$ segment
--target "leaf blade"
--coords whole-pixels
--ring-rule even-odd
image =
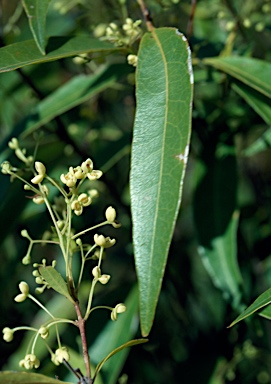
[[[42,55],[45,55],[45,50],[46,40],[45,33],[46,21],[46,17],[49,5],[52,0],[23,0],[22,3],[28,18],[31,31],[37,46]]]
[[[35,40],[29,40],[9,45],[0,49],[0,73],[13,70],[19,68],[32,64],[42,63],[68,57],[79,55],[85,53],[97,53],[97,52],[106,54],[115,51],[121,50],[121,48],[115,48],[109,43],[85,36],[59,37],[54,36],[48,39],[47,48],[47,55],[42,55],[36,45]]]
[[[236,200],[237,178],[236,161],[235,156],[230,155],[219,158],[214,155],[209,155],[206,164],[206,172],[199,184],[194,195],[194,213],[195,223],[200,244],[199,251],[206,269],[212,279],[215,286],[222,290],[223,294],[232,304],[235,309],[239,307],[242,295],[241,291],[242,279],[237,259],[237,249],[236,242],[239,218],[239,214],[236,210]]]
[[[131,69],[126,65],[121,65],[113,64],[97,74],[91,75],[78,75],[60,87],[54,92],[40,102],[34,109],[31,114],[24,119],[19,125],[19,131],[24,133],[20,137],[24,137],[32,133],[37,129],[50,121],[54,118],[81,104],[99,92],[100,92],[112,85],[122,76],[129,73]]]
[[[139,282],[141,330],[143,336],[147,336],[151,329],[162,281],[173,231],[180,204],[182,189],[182,183],[185,171],[189,147],[190,131],[192,88],[192,76],[188,45],[184,37],[176,29],[166,28],[156,29],[152,34],[146,34],[142,39],[138,55],[137,78],[137,108],[134,129],[134,135],[132,149],[132,160],[130,181],[131,187],[131,202],[133,225],[133,237],[136,267]],[[155,70],[152,69],[155,62]],[[150,121],[152,126],[150,131]]]
[[[263,293],[247,308],[228,326],[231,327],[240,321],[244,319],[254,313],[258,310],[262,308],[271,303],[271,288],[269,288]]]
[[[39,271],[41,275],[49,285],[50,286],[56,291],[67,298],[72,303],[74,303],[74,301],[70,295],[68,291],[67,285],[64,280],[60,273],[55,270],[56,269],[51,266],[46,266],[48,267],[41,267],[40,266]]]
[[[265,61],[253,58],[243,57],[233,57],[228,57],[208,58],[203,60],[204,64],[210,65],[230,75],[251,87],[261,93],[270,98],[271,98],[271,85],[265,80],[271,78],[271,64]]]
[[[4,372],[0,372],[0,384],[18,384],[16,383],[26,384],[30,383],[35,384],[43,383],[44,384],[64,384],[64,382],[46,376],[41,374],[25,372],[11,372],[8,371]],[[68,384],[72,384],[70,383],[65,383]]]

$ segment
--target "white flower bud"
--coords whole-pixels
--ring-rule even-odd
[[[14,331],[8,327],[5,327],[2,332],[3,332],[4,336],[3,334],[3,339],[7,342],[9,342],[13,340],[13,337]]]
[[[97,266],[95,266],[92,270],[92,275],[95,277],[93,278],[99,279],[101,276],[101,269]]]
[[[98,279],[101,284],[107,284],[110,279],[111,276],[106,274],[102,274],[104,275],[100,275],[102,276]]]
[[[63,361],[64,358],[67,362],[70,358],[70,356],[68,352],[68,348],[64,347],[60,348],[55,351],[55,353],[56,358],[61,364]]]
[[[13,150],[18,148],[19,146],[19,144],[17,138],[12,138],[10,142],[8,142],[8,145],[10,149],[14,149]]]
[[[13,299],[17,302],[22,302],[26,300],[27,296],[24,294],[20,294],[18,295]]]
[[[26,295],[30,294],[29,293],[29,287],[27,283],[23,281],[19,284],[19,289],[21,292],[22,293]]]
[[[35,168],[38,173],[38,174],[43,175],[45,175],[46,171],[46,168],[43,163],[36,161],[35,164]]]
[[[21,231],[21,236],[26,238],[30,238],[29,237],[28,233],[26,229],[25,229]]]
[[[33,178],[32,177],[31,181],[33,184],[38,184],[42,182],[44,178],[45,175],[39,174],[37,175]]]
[[[89,179],[89,180],[93,181],[99,179],[102,175],[103,174],[102,171],[98,170],[93,170],[92,172],[87,174],[87,176]]]
[[[116,210],[111,206],[107,208],[105,214],[106,218],[109,223],[113,223],[115,221],[116,217]]]
[[[33,202],[38,205],[45,203],[44,202],[44,198],[41,196],[37,196],[33,198]]]
[[[113,309],[111,313],[111,319],[114,321],[118,320],[117,319],[117,315],[120,313],[122,313],[126,311],[126,306],[122,303],[118,304]]]
[[[81,168],[84,173],[84,174],[88,174],[88,173],[92,172],[93,168],[93,163],[91,159],[89,157],[86,161],[81,164]]]

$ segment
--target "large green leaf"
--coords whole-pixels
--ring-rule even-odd
[[[44,384],[64,384],[64,382],[48,377],[47,376],[35,373],[23,372],[12,372],[6,371],[8,372],[0,372],[0,384],[18,384],[16,383],[26,384],[30,383],[35,384],[43,383]],[[66,384],[72,384],[67,382],[66,382]]]
[[[22,137],[23,137],[33,132],[33,131],[47,123],[57,116],[58,116],[88,100],[91,97],[112,85],[124,75],[129,73],[131,71],[131,67],[125,64],[113,64],[97,74],[87,75],[79,75],[73,78],[43,100],[35,107],[31,114],[24,119],[19,125],[19,131],[23,132]]]
[[[199,250],[205,266],[211,277],[215,285],[221,289],[225,297],[230,301],[234,308],[238,308],[241,298],[241,285],[242,281],[237,260],[237,248],[236,243],[239,214],[235,211],[236,205],[236,190],[237,186],[236,163],[235,157],[230,155],[220,158],[210,155],[206,161],[206,173],[199,184],[195,192],[194,199],[194,213],[196,226],[200,245]]]
[[[165,268],[169,248],[181,200],[182,187],[188,155],[191,126],[191,110],[193,82],[189,48],[186,39],[176,29],[168,28],[161,28],[145,34],[140,44],[136,77],[136,92],[137,104],[132,151],[131,178],[131,192],[134,252],[140,293],[140,315],[142,336],[148,336],[152,326]]]
[[[28,18],[31,31],[38,48],[43,55],[45,55],[45,51],[46,39],[45,35],[46,21],[46,17],[49,5],[52,0],[22,0],[22,3]]]
[[[265,95],[270,98],[271,96],[271,83],[267,80],[271,78],[271,63],[264,61],[252,58],[242,57],[220,57],[216,58],[211,58],[203,59],[204,63],[212,66],[230,75],[253,88],[259,92]]]
[[[231,327],[240,321],[244,319],[252,314],[258,310],[271,303],[271,288],[270,288],[263,293],[244,311],[231,323],[229,327]],[[270,311],[266,311],[266,316],[267,318],[270,312]],[[264,312],[262,314],[264,317]]]
[[[71,37],[49,37],[46,49],[47,54],[43,55],[38,49],[34,40],[29,40],[9,45],[0,49],[0,72],[4,72],[16,69],[27,65],[40,63],[57,60],[62,58],[79,55],[85,53],[96,53],[107,54],[112,51],[120,50],[120,48],[116,48],[109,43],[92,38],[88,36],[77,36]]]

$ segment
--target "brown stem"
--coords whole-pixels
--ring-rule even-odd
[[[189,41],[193,31],[193,24],[195,13],[197,2],[197,0],[192,0],[191,3],[191,10],[189,19],[187,29],[187,37],[188,41]]]
[[[152,32],[154,28],[152,23],[152,19],[150,13],[150,12],[146,6],[144,0],[137,0],[138,3],[141,9],[141,11],[144,17],[147,28],[149,32]]]
[[[78,302],[75,303],[75,308],[77,315],[78,318],[77,325],[79,329],[82,342],[82,345],[83,357],[86,369],[86,376],[89,380],[91,377],[91,373],[90,358],[88,352],[87,342],[85,330],[85,321],[82,317],[80,308]]]

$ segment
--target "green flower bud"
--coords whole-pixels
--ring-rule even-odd
[[[25,229],[21,231],[21,236],[26,238],[30,238],[29,237],[28,233],[26,229]]]

